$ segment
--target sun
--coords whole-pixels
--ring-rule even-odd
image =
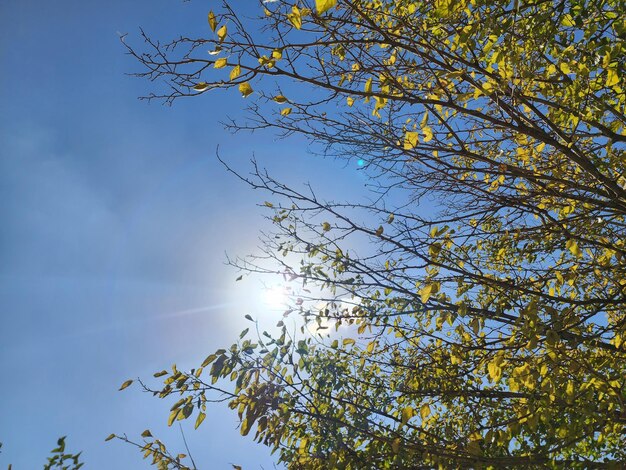
[[[286,288],[282,286],[276,286],[268,288],[264,291],[263,299],[266,306],[272,309],[277,309],[286,308],[288,300],[288,296]]]

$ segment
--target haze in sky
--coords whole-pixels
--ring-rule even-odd
[[[125,469],[150,468],[136,449],[117,441],[103,442],[109,433],[126,433],[134,439],[147,427],[175,450],[183,451],[179,427],[166,428],[169,405],[134,387],[119,393],[118,386],[127,378],[146,377],[176,362],[182,370],[197,366],[213,349],[230,345],[245,326],[244,314],[270,318],[277,312],[263,300],[262,280],[250,276],[236,283],[237,271],[224,264],[226,256],[255,253],[259,229],[269,227],[259,206],[267,196],[251,190],[226,172],[215,157],[216,148],[238,171],[247,172],[252,155],[283,180],[297,186],[309,180],[322,195],[338,199],[364,184],[359,170],[310,156],[300,140],[277,141],[270,132],[231,136],[218,123],[227,116],[238,117],[245,103],[235,91],[208,94],[199,99],[178,101],[173,107],[136,100],[150,89],[150,83],[124,75],[139,68],[120,46],[120,34],[128,33],[127,41],[140,46],[139,26],[155,37],[167,39],[180,34],[209,34],[205,16],[211,4],[199,1],[155,0],[101,2],[24,0],[0,3],[0,196],[0,309],[0,469],[11,463],[16,470],[41,468],[59,436],[67,435],[68,451],[82,450],[87,469]],[[212,407],[202,427],[194,433],[192,423],[183,424],[189,446],[200,469],[223,469],[235,463],[246,469],[273,468],[269,450],[238,434],[236,414],[220,405]]]

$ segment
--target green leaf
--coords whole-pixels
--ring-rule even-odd
[[[190,418],[189,417],[193,412],[194,407],[192,403],[188,403],[182,410],[182,414],[179,415],[178,420]]]
[[[394,454],[398,454],[399,452],[401,441],[401,439],[399,438],[394,438],[391,444],[392,450]]]

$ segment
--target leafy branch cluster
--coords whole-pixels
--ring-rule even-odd
[[[148,52],[127,48],[146,68],[137,75],[168,85],[148,97],[170,101],[232,87],[250,101],[248,122],[228,124],[235,130],[273,128],[284,135],[303,134],[327,155],[364,161],[376,198],[366,203],[319,200],[313,190],[299,191],[279,182],[257,167],[244,181],[273,195],[268,205],[277,232],[266,238],[262,254],[233,263],[250,272],[279,273],[300,290],[287,314],[304,319],[300,333],[279,322],[277,333],[245,331],[230,349],[220,349],[189,374],[176,369],[160,372],[162,387],[144,387],[160,397],[181,396],[171,411],[169,423],[195,416],[199,426],[210,401],[225,401],[240,415],[241,432],[274,449],[290,468],[619,468],[626,460],[626,340],[626,116],[624,4],[616,0],[434,0],[318,0],[314,3],[278,1],[260,4],[260,18],[247,19],[228,4],[208,16],[209,30],[205,39],[181,37],[164,46],[145,35]]]

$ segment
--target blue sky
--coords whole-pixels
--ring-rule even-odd
[[[149,83],[123,75],[138,68],[119,43],[119,33],[129,33],[128,41],[139,44],[138,27],[166,39],[182,32],[205,32],[208,3],[159,0],[97,2],[22,0],[0,3],[0,193],[2,197],[0,241],[0,442],[4,443],[0,457],[0,469],[12,462],[16,470],[40,468],[58,436],[68,435],[68,450],[82,450],[88,469],[149,468],[133,448],[118,442],[102,442],[111,431],[136,437],[147,427],[175,449],[182,450],[179,429],[165,427],[169,406],[133,388],[121,393],[116,390],[126,378],[145,377],[175,362],[182,368],[192,368],[214,349],[229,344],[244,326],[244,314],[271,315],[261,302],[261,280],[250,278],[235,284],[236,271],[224,265],[225,254],[242,255],[255,252],[258,231],[267,225],[258,206],[266,197],[247,188],[226,173],[215,159],[215,146],[237,168],[245,172],[252,155],[286,181],[298,185],[310,180],[322,195],[339,198],[361,187],[363,180],[355,169],[306,155],[301,140],[276,141],[271,133],[231,136],[218,123],[226,114],[237,117],[244,103],[236,92],[207,94],[200,99],[181,101],[171,107],[136,100],[149,89]],[[272,468],[269,451],[238,435],[236,418],[229,410],[215,406],[197,433],[187,426],[187,438],[200,468],[230,468],[230,461],[247,469]]]

